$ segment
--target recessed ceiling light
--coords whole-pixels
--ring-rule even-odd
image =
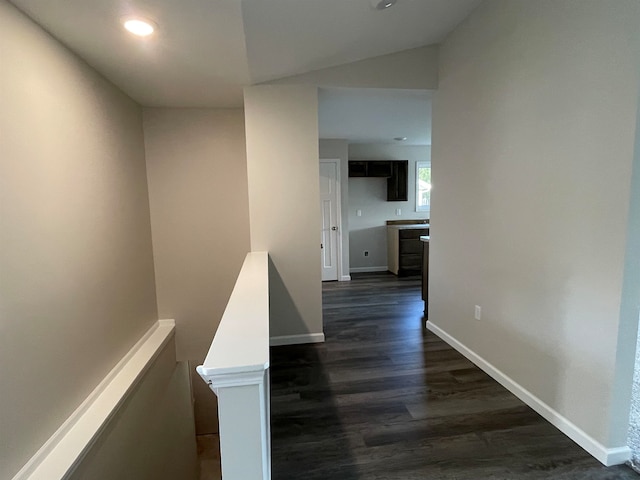
[[[375,7],[378,10],[385,10],[395,5],[397,1],[398,0],[381,0],[376,2]]]
[[[406,141],[407,139],[407,137],[394,137],[394,140],[399,141]]]
[[[154,31],[156,27],[154,23],[150,21],[145,19],[132,17],[127,18],[123,19],[123,27],[131,33],[138,36],[145,37],[151,35]]]

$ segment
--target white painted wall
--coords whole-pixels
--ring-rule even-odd
[[[319,154],[322,159],[340,159],[340,171],[341,187],[340,191],[341,197],[341,214],[340,237],[342,252],[342,261],[343,269],[342,280],[347,280],[346,276],[349,276],[349,228],[348,224],[349,206],[349,194],[348,187],[349,183],[348,172],[348,141],[344,139],[320,139],[319,144]]]
[[[245,117],[251,238],[251,250],[256,251],[268,251],[274,268],[270,269],[273,274],[270,278],[271,306],[271,336],[322,334],[322,315],[319,230],[320,221],[317,92],[316,87],[302,86],[266,85],[245,88]]]
[[[372,269],[387,270],[387,237],[386,220],[429,219],[429,212],[415,212],[415,165],[417,161],[431,161],[431,146],[398,146],[390,144],[349,144],[349,160],[409,160],[409,179],[408,202],[387,202],[387,178],[365,178],[353,177],[348,179],[349,187],[348,217],[349,229],[350,266],[352,272],[364,271]],[[401,208],[401,216],[396,215],[397,208]],[[362,216],[356,216],[357,209],[362,211]],[[362,254],[365,250],[369,252],[368,258]]]
[[[12,478],[152,324],[158,320],[145,166],[141,108],[4,0],[0,4],[0,38],[2,65],[0,72],[0,266],[0,377],[2,384],[0,399],[0,478]]]
[[[622,291],[638,93],[640,4],[634,0],[605,1],[587,0],[490,0],[485,2],[444,42],[440,52],[440,86],[434,101],[433,174],[438,183],[432,197],[430,261],[430,320],[606,448],[625,446],[634,336],[639,291]],[[474,305],[482,305],[482,322],[473,320]],[[638,267],[628,270],[627,282],[638,280]],[[635,305],[635,319],[622,309],[623,305]]]

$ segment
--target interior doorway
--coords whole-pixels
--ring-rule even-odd
[[[418,209],[416,199],[416,163],[429,162],[431,157],[431,106],[432,92],[427,90],[364,88],[319,88],[318,121],[320,148],[320,156],[324,158],[340,158],[341,163],[342,227],[340,234],[344,270],[337,280],[349,280],[354,273],[385,272],[389,270],[388,234],[387,221],[422,221],[429,218],[429,211]],[[389,182],[392,176],[384,174],[385,170],[370,175],[368,171],[363,175],[349,173],[349,165],[351,161],[377,165],[392,162],[405,162],[407,166],[402,182],[398,181],[398,187],[405,182],[405,195],[389,194]],[[394,178],[402,177],[397,173]]]
[[[320,192],[321,214],[321,237],[320,241],[322,281],[337,281],[342,274],[340,237],[341,233],[340,204],[340,159],[320,159]]]

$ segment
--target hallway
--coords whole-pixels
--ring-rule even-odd
[[[351,282],[323,283],[323,295],[326,344],[272,347],[271,359],[272,478],[276,480],[295,479],[438,479],[523,479],[640,479],[626,466],[605,468],[527,406],[424,327],[419,278],[399,278],[387,273],[355,274]]]

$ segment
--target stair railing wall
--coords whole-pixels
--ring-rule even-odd
[[[271,478],[270,449],[269,337],[269,305],[268,252],[252,252],[247,255],[204,363],[197,367],[197,371],[218,397],[218,408],[222,472],[223,480],[267,480]]]

